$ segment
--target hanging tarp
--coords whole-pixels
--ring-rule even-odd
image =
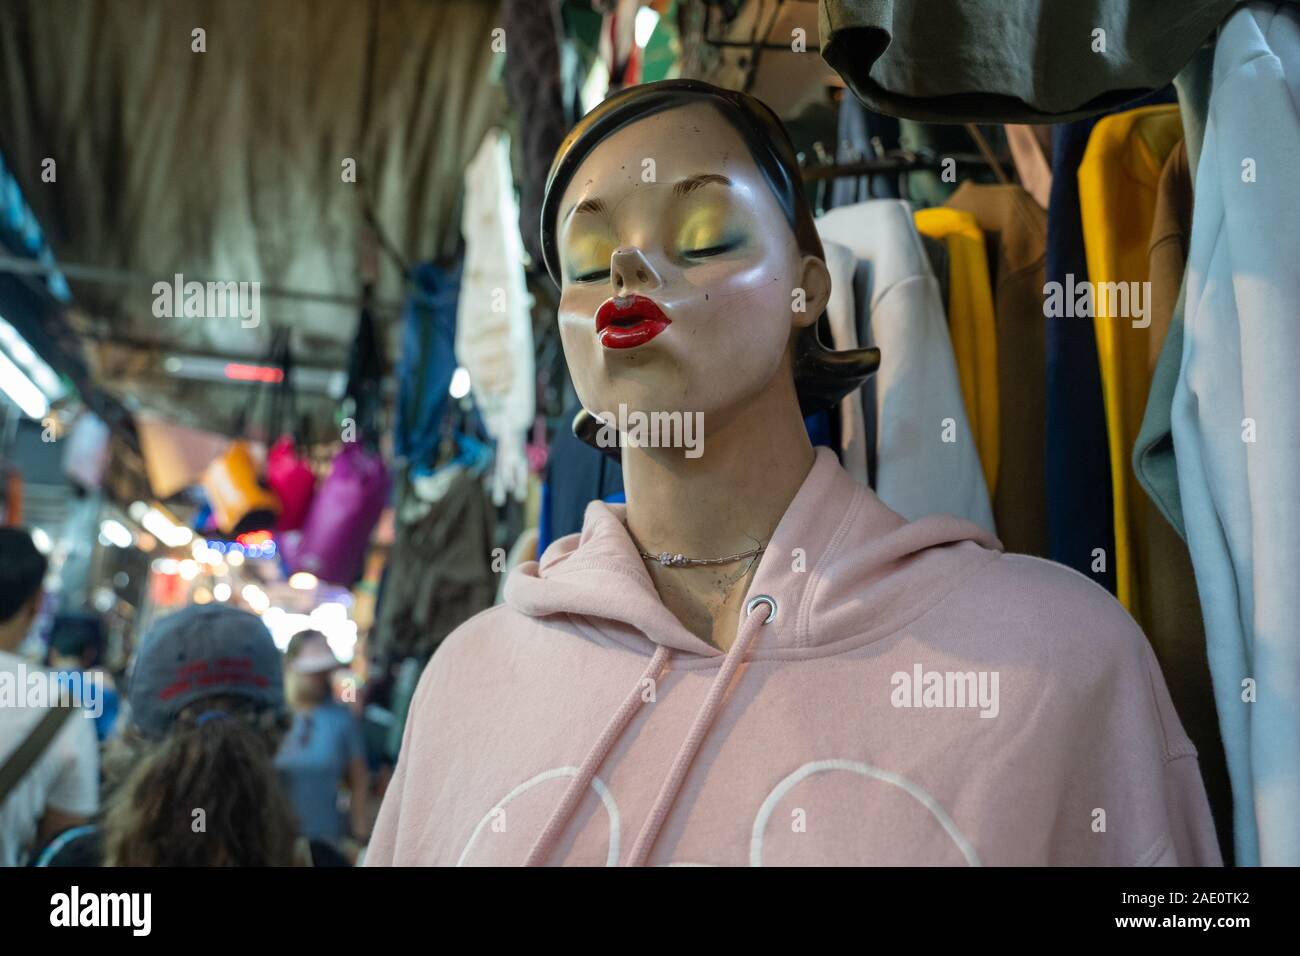
[[[503,112],[504,92],[491,78],[498,4],[489,0],[249,0],[149,2],[145,0],[6,0],[0,19],[0,149],[61,263],[91,265],[170,282],[177,273],[199,280],[260,282],[264,286],[347,296],[357,295],[357,236],[366,196],[384,235],[409,263],[453,253],[459,234],[461,175],[489,124]],[[121,347],[178,347],[191,352],[251,356],[265,353],[269,321],[294,327],[320,363],[342,368],[356,307],[262,296],[263,321],[156,315],[152,286],[78,281],[69,265],[75,298],[95,320],[84,334],[110,337]],[[399,301],[404,293],[399,268],[386,258],[376,293],[381,300]]]

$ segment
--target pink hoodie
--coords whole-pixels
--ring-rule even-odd
[[[661,603],[615,505],[590,504],[582,533],[562,539],[508,578],[504,603],[462,624],[434,656],[413,699],[398,766],[382,806],[367,858],[368,865],[569,865],[1048,864],[1154,865],[1222,863],[1194,749],[1181,727],[1147,640],[1117,602],[1097,585],[1059,564],[998,552],[998,542],[971,523],[942,515],[907,523],[843,471],[832,453],[823,449],[764,553],[749,592],[754,609],[726,654],[691,635]]]

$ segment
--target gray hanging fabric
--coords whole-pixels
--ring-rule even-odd
[[[1177,3],[1153,3],[1147,0],[925,0],[821,0],[819,20],[822,56],[869,108],[894,116],[932,122],[1051,123],[1083,118],[1126,104],[1168,84],[1202,44],[1208,40],[1239,0],[1181,0]]]

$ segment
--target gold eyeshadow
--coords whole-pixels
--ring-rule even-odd
[[[673,251],[678,255],[686,255],[704,250],[715,252],[734,247],[745,239],[744,231],[737,222],[730,203],[721,198],[700,196],[693,198],[689,207],[682,216],[673,241]]]
[[[576,281],[589,274],[607,271],[617,244],[606,231],[575,231],[565,240],[564,257],[569,278]]]
[[[706,190],[678,201],[676,210],[667,211],[667,224],[672,231],[665,238],[671,243],[666,251],[672,255],[688,259],[701,258],[729,251],[744,243],[748,237],[745,221],[737,212],[729,196],[719,190]],[[617,239],[606,225],[594,221],[590,224],[574,225],[562,240],[562,259],[568,281],[592,281],[608,274],[612,257],[618,246]]]

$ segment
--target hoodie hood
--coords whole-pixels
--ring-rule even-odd
[[[891,635],[917,618],[1002,549],[999,540],[972,522],[936,514],[910,523],[884,505],[874,493],[847,475],[830,449],[817,448],[814,464],[776,529],[761,559],[746,598],[768,594],[777,604],[776,617],[748,658],[820,656]],[[512,572],[505,589],[505,604],[532,618],[567,614],[612,640],[652,652],[654,645],[670,649],[680,662],[684,656],[719,657],[724,652],[691,634],[663,604],[626,527],[626,507],[596,501],[587,506],[582,532],[555,541],[537,561],[523,563]]]

